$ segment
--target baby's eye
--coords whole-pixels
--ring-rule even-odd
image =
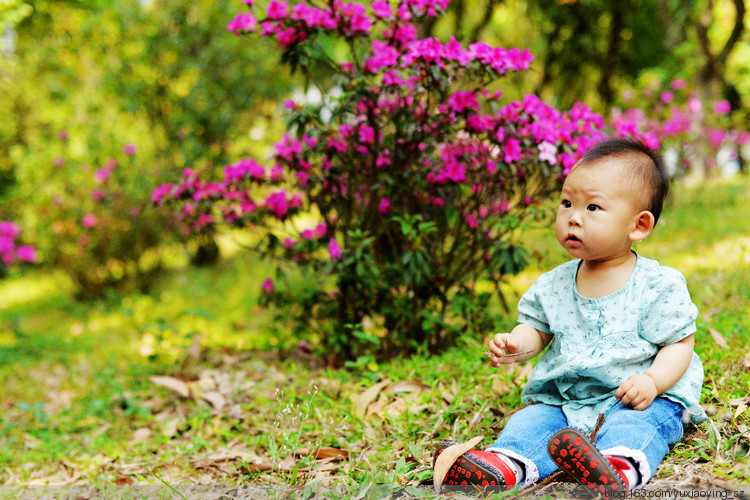
[[[561,202],[561,206],[564,208],[570,208],[572,205],[570,201],[568,200],[562,200]]]
[[[598,205],[594,204],[589,204],[587,208],[587,210],[594,212],[595,211],[599,210],[600,208]]]

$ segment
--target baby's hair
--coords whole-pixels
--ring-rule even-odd
[[[662,210],[664,201],[668,193],[669,187],[669,179],[664,162],[659,153],[633,138],[608,138],[597,143],[587,150],[576,166],[584,165],[606,157],[627,157],[627,165],[632,171],[635,181],[648,191],[648,210],[653,214],[656,225]]]

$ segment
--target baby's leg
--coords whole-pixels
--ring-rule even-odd
[[[641,476],[640,485],[646,484],[669,450],[669,446],[679,441],[682,437],[684,426],[682,422],[683,407],[664,398],[656,398],[652,404],[643,411],[633,410],[619,403],[609,411],[599,432],[596,444],[603,455],[627,457],[635,463]]]
[[[529,485],[543,478],[557,470],[557,466],[550,458],[547,453],[547,443],[553,434],[567,426],[567,420],[559,406],[540,404],[536,404],[526,407],[513,414],[498,437],[495,443],[486,450],[505,455],[523,464],[525,471],[525,478],[524,485]]]

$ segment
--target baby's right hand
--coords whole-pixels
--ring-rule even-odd
[[[495,355],[490,355],[490,364],[496,368],[503,364],[510,364],[519,360],[514,356],[507,356],[521,352],[521,345],[518,338],[511,333],[497,333],[489,342],[490,353]]]

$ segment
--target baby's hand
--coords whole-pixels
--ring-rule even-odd
[[[490,364],[496,368],[503,364],[510,364],[516,362],[518,358],[511,355],[522,353],[521,345],[518,339],[511,333],[497,333],[489,342],[490,356]]]
[[[615,397],[619,398],[623,404],[628,405],[636,410],[645,410],[654,400],[658,394],[656,383],[653,378],[645,374],[637,374],[631,376],[623,383],[618,388],[615,393]]]

